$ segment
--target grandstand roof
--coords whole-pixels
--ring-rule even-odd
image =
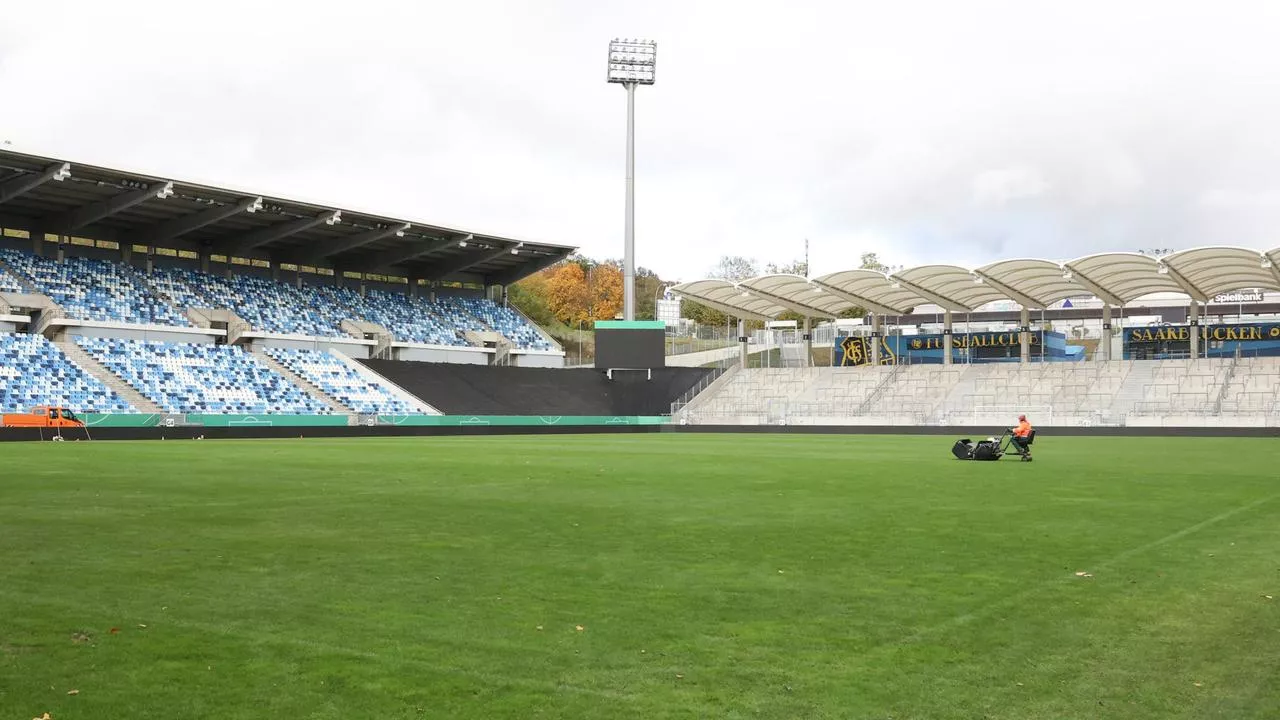
[[[955,312],[972,312],[992,302],[1011,300],[1027,308],[1046,308],[1068,298],[1094,297],[1119,308],[1139,299],[1159,293],[1178,293],[1205,304],[1218,294],[1251,288],[1280,290],[1280,247],[1266,252],[1247,248],[1216,246],[1186,249],[1160,258],[1138,253],[1119,252],[1095,254],[1063,262],[1040,259],[1011,259],[994,262],[972,270],[955,265],[930,265],[908,268],[889,274],[867,269],[844,270],[809,279],[796,276],[767,275],[735,283],[719,280],[706,280],[676,285],[672,292],[738,317],[769,319],[789,310],[811,317],[831,317],[854,305],[882,314],[905,315],[918,306],[932,304]],[[706,295],[714,287],[714,297]]]
[[[0,226],[24,230],[271,260],[275,262],[435,280],[462,276],[481,277],[489,284],[508,284],[570,255],[575,247],[528,241],[318,204],[9,151],[0,149]]]

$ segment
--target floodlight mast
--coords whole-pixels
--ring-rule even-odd
[[[609,46],[608,82],[623,85],[627,92],[627,133],[626,142],[624,288],[624,320],[632,322],[635,318],[634,206],[634,102],[636,85],[654,85],[656,69],[656,42],[640,40],[622,40],[614,39]]]

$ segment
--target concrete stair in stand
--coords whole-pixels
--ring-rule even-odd
[[[161,408],[143,395],[117,375],[105,367],[70,339],[66,339],[53,342],[65,355],[131,404],[139,413],[164,413]]]
[[[313,398],[329,407],[334,413],[342,415],[352,415],[357,414],[355,410],[340,402],[317,386],[272,358],[259,348],[254,347],[251,352],[261,362],[293,383]]]

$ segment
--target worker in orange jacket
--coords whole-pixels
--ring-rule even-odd
[[[1018,425],[1012,429],[1013,435],[1012,440],[1022,454],[1029,454],[1029,449],[1027,441],[1033,430],[1032,426],[1028,421],[1026,415],[1023,414],[1018,416]]]

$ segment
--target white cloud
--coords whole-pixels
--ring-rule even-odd
[[[1123,0],[1064,3],[1005,0],[756,4],[721,1],[624,3],[611,0],[282,2],[175,3],[51,0],[7,8],[0,30],[0,138],[37,151],[519,236],[575,244],[594,256],[619,256],[622,244],[623,92],[604,83],[604,47],[616,35],[659,40],[658,85],[638,90],[637,252],[639,262],[671,277],[698,277],[726,253],[782,262],[800,257],[807,236],[816,272],[853,266],[862,251],[877,251],[885,261],[981,263],[1004,255],[1074,256],[1096,251],[1218,243],[1274,246],[1280,207],[1269,201],[1280,181],[1280,56],[1274,49],[1280,5],[1262,0],[1200,5]]]

